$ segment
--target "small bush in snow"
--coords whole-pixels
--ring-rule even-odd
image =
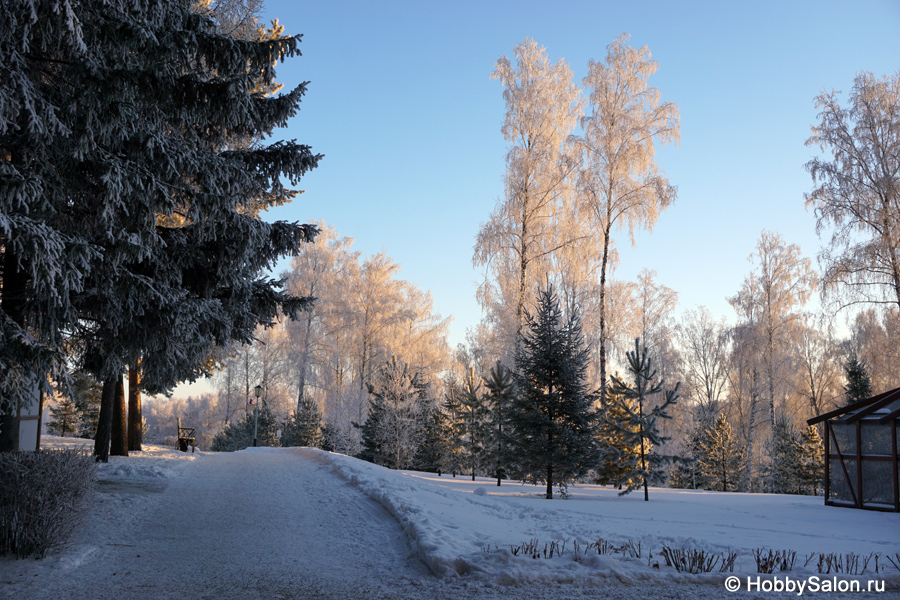
[[[87,501],[94,487],[98,465],[88,452],[80,450],[0,453],[0,554],[12,553],[21,558],[32,555],[41,558],[54,546],[64,541],[81,519]]]
[[[796,551],[790,550],[775,550],[759,548],[753,551],[753,555],[757,566],[757,572],[768,574],[778,571],[792,571],[796,557]]]
[[[596,542],[589,543],[585,550],[586,555],[588,551],[595,549],[599,555],[606,555],[611,554],[617,551],[618,547],[614,545],[607,540],[600,537]]]
[[[722,553],[722,561],[718,572],[733,572],[735,562],[739,554],[733,550],[729,549],[726,553]]]
[[[691,573],[694,574],[711,572],[718,564],[723,557],[716,554],[702,549],[672,548],[664,545],[660,553],[666,561],[667,566],[673,567],[679,572]]]
[[[546,544],[541,548],[538,540],[534,539],[527,542],[524,542],[518,546],[510,546],[510,550],[513,556],[529,556],[534,559],[559,557],[565,554],[566,548],[566,541],[552,541]],[[577,544],[575,547],[576,560],[577,558]]]
[[[875,573],[879,571],[878,564],[879,554],[875,553],[871,553],[867,556],[860,555],[851,552],[843,555],[834,553],[820,553],[818,557],[817,568],[818,573],[823,574],[839,573],[853,575],[863,575],[868,568],[870,563],[874,560]],[[888,559],[893,563],[889,554]]]

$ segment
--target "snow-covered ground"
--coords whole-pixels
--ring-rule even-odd
[[[651,489],[648,504],[639,493],[619,498],[615,490],[594,486],[572,487],[569,499],[544,500],[541,488],[508,481],[498,488],[495,481],[415,472],[396,472],[340,455],[309,449],[251,449],[236,453],[185,453],[145,444],[145,450],[101,465],[96,506],[66,546],[40,561],[0,558],[0,597],[19,600],[133,598],[389,598],[396,599],[677,598],[770,597],[765,593],[746,593],[746,578],[757,576],[752,549],[796,550],[794,571],[775,575],[802,580],[816,575],[815,560],[803,566],[810,553],[900,553],[900,515],[825,507],[821,498]],[[685,575],[667,566],[660,555],[663,545],[739,552],[733,575],[739,576],[743,590],[734,596],[724,591],[725,573]],[[872,564],[862,577],[838,576],[839,580],[884,581],[886,593],[852,595],[856,598],[900,598],[900,574],[882,558],[877,575]],[[542,550],[549,542],[567,543],[562,556],[536,559],[511,553],[511,548],[535,539]],[[640,544],[640,558],[621,551],[602,554],[585,548],[601,539],[615,547]],[[43,446],[76,446],[91,442],[47,437]],[[576,561],[573,541],[581,548]]]
[[[792,577],[817,575],[818,553],[891,554],[896,562],[900,549],[900,514],[826,507],[821,498],[807,496],[727,493],[650,488],[650,502],[644,502],[642,492],[619,497],[616,490],[595,485],[570,486],[568,499],[545,500],[543,487],[507,482],[498,487],[495,480],[415,472],[396,472],[340,455],[303,447],[296,452],[329,465],[337,473],[386,507],[400,522],[422,560],[437,574],[478,576],[502,583],[533,581],[581,582],[613,578],[626,582],[678,582],[723,581],[727,574],[692,575],[679,573],[660,556],[663,546],[696,548],[718,553],[734,550],[739,553],[733,572],[744,576],[757,573],[754,549],[797,551]],[[541,549],[550,542],[566,543],[564,555],[550,559],[513,556],[510,549],[535,539]],[[621,552],[601,555],[595,550],[585,552],[585,547],[602,539],[614,546],[640,546],[640,558]],[[900,573],[882,557],[877,578],[887,580],[889,587],[899,587]],[[861,579],[876,578],[873,562]],[[581,548],[576,562],[573,541]]]

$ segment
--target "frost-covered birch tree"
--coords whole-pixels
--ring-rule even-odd
[[[503,84],[506,115],[501,131],[511,146],[506,156],[506,171],[504,177],[504,197],[499,200],[487,223],[482,225],[476,238],[473,265],[485,268],[485,280],[478,290],[478,299],[490,319],[499,338],[497,351],[501,360],[511,365],[523,324],[526,299],[536,285],[542,285],[550,255],[576,235],[553,227],[553,221],[575,165],[565,153],[565,141],[577,123],[582,111],[580,91],[572,82],[572,72],[563,60],[551,64],[545,49],[530,38],[514,48],[515,66],[505,55],[498,60],[492,76]]]
[[[756,473],[755,441],[757,436],[756,422],[761,391],[763,342],[764,338],[760,325],[760,310],[757,295],[756,275],[751,273],[735,296],[728,299],[738,316],[738,323],[731,331],[731,350],[728,372],[729,398],[733,411],[737,413],[740,424],[739,432],[744,446],[746,459],[741,487],[745,491],[753,491]]]
[[[826,315],[814,315],[808,312],[801,320],[797,350],[800,367],[798,378],[798,390],[808,401],[812,415],[817,416],[834,408],[834,399],[839,395],[840,385],[840,364],[838,350],[831,324]]]
[[[792,348],[800,333],[803,314],[802,309],[816,286],[817,278],[809,259],[803,257],[798,246],[794,244],[787,245],[779,234],[764,231],[750,260],[756,265],[756,276],[748,279],[745,285],[755,285],[756,289],[752,295],[758,303],[759,324],[761,329],[767,398],[771,431],[774,436],[776,421],[776,389],[785,385],[790,377],[788,370],[793,360]]]
[[[284,323],[290,341],[286,359],[296,406],[301,399],[310,399],[317,403],[326,421],[325,434],[331,449],[357,455],[360,430],[351,424],[366,422],[369,400],[366,386],[373,384],[380,365],[394,357],[417,371],[422,381],[433,385],[448,362],[446,336],[449,320],[434,312],[431,294],[398,277],[400,266],[383,253],[367,257],[352,249],[353,239],[341,236],[333,227],[317,222],[320,232],[315,243],[306,245],[292,261],[290,270],[283,274],[289,290],[296,295],[317,297],[316,303],[295,322]]]
[[[626,229],[633,244],[635,230],[642,228],[652,230],[661,211],[674,202],[677,190],[655,163],[656,145],[679,141],[679,114],[676,105],[670,102],[660,103],[660,92],[649,85],[648,80],[658,67],[646,46],[637,50],[627,45],[628,35],[624,34],[607,47],[606,63],[590,61],[583,83],[588,93],[588,111],[581,121],[583,134],[572,139],[580,160],[576,188],[579,200],[586,214],[592,218],[599,232],[597,243],[600,260],[599,278],[600,347],[599,352],[601,391],[606,389],[606,285],[614,230]]]
[[[831,230],[830,244],[821,251],[820,260],[824,268],[824,292],[835,292],[849,303],[895,304],[900,309],[900,71],[880,78],[869,72],[859,72],[854,80],[847,108],[841,106],[837,91],[823,92],[816,98],[816,107],[820,110],[819,119],[806,143],[831,155],[810,160],[805,166],[812,176],[815,187],[806,197],[806,207],[815,209],[818,234]]]
[[[873,308],[866,309],[857,314],[851,325],[851,337],[849,345],[869,367],[874,392],[878,393],[900,386],[900,346],[897,342],[900,338],[900,310],[889,306],[886,310],[879,311]]]
[[[728,386],[729,331],[723,319],[716,321],[707,307],[701,306],[694,310],[686,311],[676,329],[676,335],[681,350],[683,375],[688,397],[708,415],[714,415],[719,410]]]
[[[431,408],[427,403],[425,389],[417,374],[410,373],[409,367],[405,363],[392,359],[380,369],[375,385],[369,385],[369,393],[372,397],[371,403],[379,409],[371,414],[377,415],[377,422],[371,424],[371,435],[375,445],[376,462],[394,469],[408,468],[414,457],[424,436],[424,426]]]

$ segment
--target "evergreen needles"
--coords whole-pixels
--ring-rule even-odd
[[[518,394],[512,403],[510,413],[511,434],[509,440],[510,449],[517,457],[516,469],[521,478],[546,484],[546,499],[552,499],[554,485],[564,487],[567,483],[586,474],[597,463],[598,453],[594,431],[597,415],[593,408],[594,395],[588,391],[585,374],[588,360],[577,313],[564,322],[558,299],[550,286],[540,291],[535,316],[526,312],[526,330],[516,357]]]

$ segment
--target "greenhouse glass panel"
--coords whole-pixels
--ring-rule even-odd
[[[845,456],[852,456],[856,454],[856,424],[850,424],[832,423],[831,449],[830,454],[841,454]]]
[[[850,503],[854,503],[854,496],[851,490],[855,491],[857,474],[855,460],[843,460],[846,467],[850,480],[849,485],[839,459],[831,459],[830,464],[830,500]]]
[[[893,468],[892,462],[880,461],[868,461],[864,460],[862,463],[863,489],[863,504],[870,504],[875,503],[892,505],[894,501],[892,472]]]
[[[862,422],[861,425],[861,453],[864,455],[873,455],[892,456],[892,450],[891,429],[889,424],[869,423]]]

